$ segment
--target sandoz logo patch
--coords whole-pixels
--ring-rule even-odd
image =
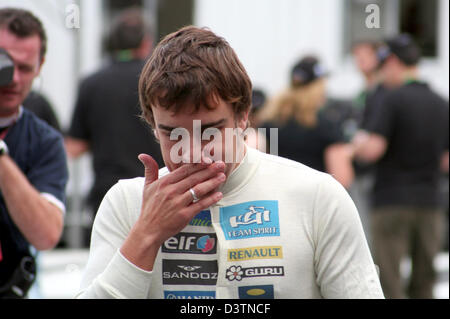
[[[216,285],[218,272],[218,268],[217,261],[176,260],[167,260],[163,259],[162,264],[163,270],[162,275],[163,285]]]
[[[278,209],[278,201],[254,201],[220,208],[220,217],[221,225],[227,240],[231,240],[256,237],[280,236],[279,218]]]

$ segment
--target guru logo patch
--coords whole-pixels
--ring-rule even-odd
[[[278,201],[254,201],[220,208],[220,222],[226,239],[231,240],[256,237],[280,236],[279,218],[278,209]]]
[[[225,277],[230,281],[240,281],[245,278],[261,277],[284,276],[284,266],[270,266],[252,267],[244,268],[240,266],[232,266],[227,269]]]

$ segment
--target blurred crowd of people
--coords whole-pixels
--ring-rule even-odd
[[[421,57],[419,48],[409,34],[402,34],[379,43],[364,41],[355,43],[352,49],[354,60],[365,81],[365,87],[346,108],[326,98],[326,78],[327,74],[317,57],[306,56],[292,67],[290,86],[283,92],[268,101],[259,113],[259,122],[262,128],[278,128],[278,155],[294,160],[334,176],[354,197],[360,213],[365,213],[365,226],[370,235],[370,242],[375,261],[380,269],[380,277],[385,296],[389,298],[432,298],[436,276],[433,265],[434,258],[444,247],[444,220],[448,214],[441,188],[442,180],[448,176],[449,166],[449,148],[448,103],[418,77],[418,64]],[[399,265],[407,255],[412,259],[412,273],[405,289]],[[334,116],[336,109],[340,110],[340,116]]]
[[[433,265],[434,257],[447,246],[443,219],[448,218],[448,208],[443,203],[441,181],[449,176],[449,152],[448,103],[419,78],[417,70],[421,51],[408,34],[402,34],[383,42],[359,41],[352,46],[354,61],[364,80],[364,89],[351,101],[337,101],[327,96],[326,82],[329,74],[317,56],[303,56],[291,69],[289,87],[275,96],[269,98],[264,91],[257,88],[253,89],[253,108],[249,117],[252,128],[266,128],[267,136],[248,136],[247,144],[269,153],[271,128],[277,128],[277,154],[330,174],[348,190],[360,212],[375,262],[379,267],[381,281],[386,298],[433,298],[432,289],[436,277]],[[151,154],[157,161],[160,167],[164,166],[159,147],[150,130],[141,119],[138,95],[138,79],[146,58],[150,55],[154,42],[151,31],[138,11],[130,10],[121,15],[113,24],[107,47],[111,62],[105,67],[81,81],[70,127],[67,131],[62,130],[48,101],[37,92],[30,92],[21,104],[64,135],[65,149],[70,159],[75,159],[87,152],[92,153],[95,179],[91,190],[85,202],[93,218],[106,192],[120,179],[142,176],[144,171],[138,155],[142,153]],[[401,259],[409,255],[412,262],[412,274],[406,290],[400,272]],[[13,13],[0,15],[0,32],[13,33],[9,25]],[[8,145],[10,154],[15,154],[11,137],[1,135]],[[89,248],[90,228],[84,234],[84,246]],[[8,46],[4,37],[0,35],[0,47]],[[0,132],[8,132],[8,126],[0,123]],[[0,237],[2,247],[8,243],[8,238]],[[0,174],[0,190],[6,195]],[[0,286],[8,282],[7,278],[0,278]],[[1,272],[12,274],[13,266]],[[0,208],[6,206],[0,194]],[[0,99],[10,93],[0,91]],[[1,218],[6,219],[6,210],[2,210]],[[51,192],[44,187],[39,192]],[[21,229],[28,242],[26,231]],[[8,219],[8,226],[15,222]]]

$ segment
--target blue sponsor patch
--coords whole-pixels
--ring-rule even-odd
[[[238,287],[239,299],[274,299],[274,289],[273,285],[257,285],[255,286],[248,286]]]
[[[220,223],[226,239],[231,240],[259,237],[280,236],[278,205],[278,201],[263,200],[261,201],[253,201],[220,208]]]
[[[215,299],[215,291],[164,291],[164,298],[167,299]]]
[[[189,225],[194,226],[203,226],[205,227],[212,226],[210,210],[203,210],[194,217],[189,223]]]

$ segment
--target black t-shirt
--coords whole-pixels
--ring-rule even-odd
[[[370,123],[376,119],[377,115],[376,115],[382,106],[384,100],[386,96],[389,91],[386,87],[379,83],[374,89],[367,92],[365,100],[365,104],[360,124],[359,125],[360,128],[366,130],[370,128],[372,124]]]
[[[41,119],[54,128],[59,131],[61,131],[60,127],[59,122],[50,103],[45,97],[40,94],[36,92],[31,92],[27,97],[23,103],[23,106],[27,109],[31,111]]]
[[[365,92],[363,107],[359,121],[358,125],[359,129],[365,130],[369,130],[371,126],[373,126],[372,122],[377,120],[377,112],[379,112],[382,107],[383,102],[386,96],[389,91],[384,85],[380,83],[372,89]],[[373,175],[375,168],[375,164],[360,161],[356,158],[353,162],[354,169],[357,176],[362,176],[368,174]]]
[[[278,128],[278,155],[301,163],[317,170],[325,172],[324,152],[326,148],[332,144],[344,142],[344,137],[338,124],[331,121],[321,112],[319,111],[317,125],[313,127],[306,127],[301,125],[292,118],[282,126],[278,126],[273,123],[266,123],[262,126],[266,129],[266,135],[270,141],[270,128]]]
[[[89,142],[93,158],[93,164],[95,179],[89,199],[89,204],[96,210],[105,193],[120,179],[132,178],[144,175],[144,167],[137,157],[141,153],[146,153],[152,156],[161,167],[163,163],[159,145],[155,140],[150,128],[140,117],[141,112],[139,107],[138,88],[138,79],[144,64],[143,61],[136,60],[125,62],[115,62],[108,67],[90,76],[81,83],[69,133],[70,136]]]
[[[24,109],[20,119],[8,130],[4,140],[8,147],[10,156],[25,175],[30,183],[36,188],[38,192],[48,194],[54,197],[64,204],[65,200],[65,188],[68,178],[67,160],[61,134],[52,128],[29,111]],[[29,254],[29,244],[13,222],[7,210],[5,202],[0,190],[0,241],[3,259],[0,262],[0,285],[6,281],[22,256]]]
[[[386,94],[385,98],[374,120],[370,125],[369,130],[385,137],[388,145],[385,155],[381,158],[376,167],[375,183],[373,193],[373,202],[374,206],[397,205],[408,205],[431,206],[440,205],[438,187],[440,176],[440,160],[442,155],[449,147],[449,112],[448,103],[436,94],[424,83],[412,82]]]

